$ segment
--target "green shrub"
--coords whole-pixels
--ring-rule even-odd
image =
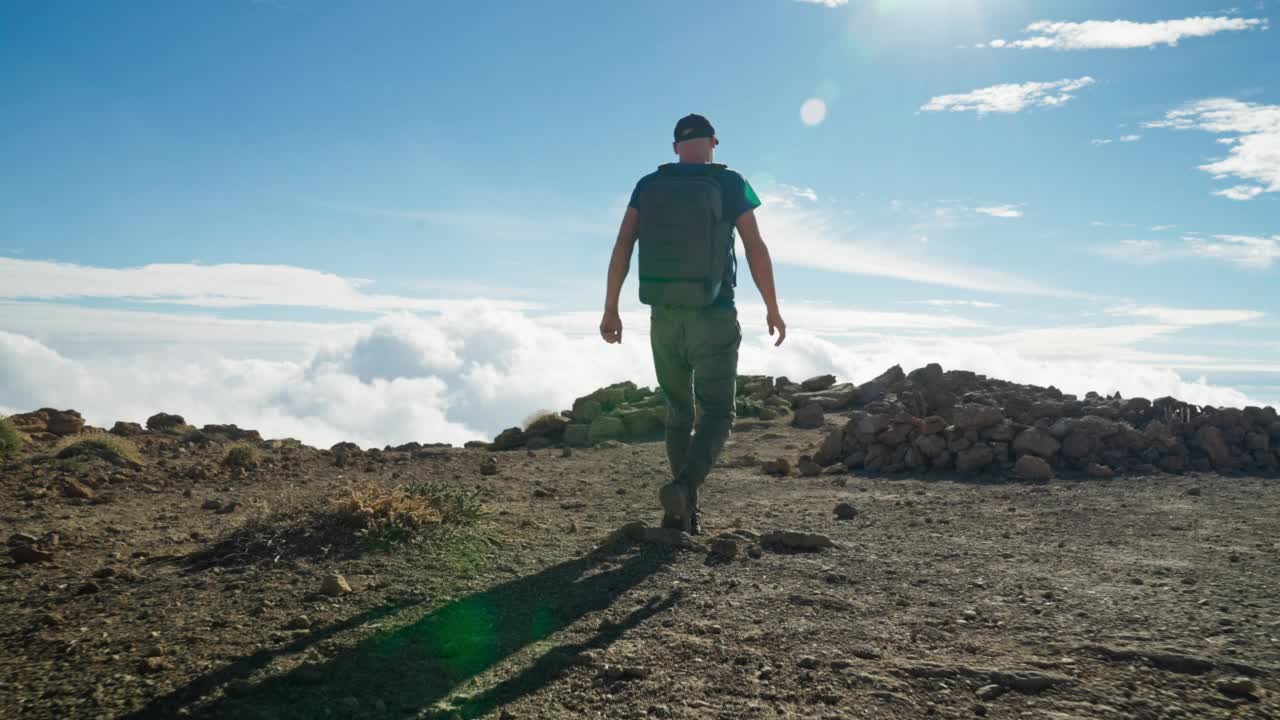
[[[247,444],[238,444],[231,447],[228,451],[223,461],[224,464],[230,467],[249,469],[257,467],[260,463],[262,459],[261,452],[254,446]]]
[[[6,459],[15,456],[21,449],[24,443],[22,438],[11,421],[6,417],[0,419],[0,459]]]
[[[143,459],[136,445],[126,438],[99,432],[67,437],[54,448],[55,459],[75,462],[93,458],[104,460],[114,465],[142,465]]]

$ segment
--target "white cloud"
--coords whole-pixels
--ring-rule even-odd
[[[1095,248],[1096,253],[1117,260],[1139,264],[1151,264],[1196,258],[1201,258],[1222,261],[1244,269],[1257,270],[1268,270],[1280,257],[1280,236],[1260,237],[1233,235],[1217,235],[1211,240],[1193,235],[1186,235],[1178,246],[1153,240],[1125,240],[1116,244]]]
[[[458,307],[464,301],[453,299],[427,299],[370,293],[363,290],[370,282],[306,268],[284,265],[226,264],[152,264],[131,268],[104,268],[65,263],[0,257],[0,276],[6,279],[0,287],[0,298],[49,300],[54,299],[109,298],[220,308],[272,305],[370,312],[411,311],[442,311]],[[500,303],[508,309],[528,309],[531,303],[507,300]]]
[[[989,113],[1015,113],[1031,107],[1048,107],[1062,105],[1074,97],[1071,93],[1096,83],[1092,77],[1086,76],[1075,79],[1066,79],[1050,82],[1033,82],[1001,84],[979,89],[966,93],[934,96],[920,110],[930,112],[948,111],[952,112],[975,111],[981,115]]]
[[[1154,240],[1122,240],[1115,244],[1095,248],[1096,253],[1115,260],[1140,264],[1154,264],[1172,259],[1170,252],[1162,242]]]
[[[998,205],[975,208],[975,212],[993,217],[1010,219],[1023,217],[1023,212],[1018,206],[1009,204]]]
[[[417,440],[459,442],[478,437],[488,438],[539,408],[567,408],[575,397],[621,378],[652,385],[653,376],[643,312],[627,312],[624,344],[607,346],[595,335],[597,312],[569,313],[542,318],[480,303],[427,318],[402,314],[359,325],[355,331],[293,361],[229,356],[213,343],[186,358],[176,358],[167,342],[136,342],[125,351],[105,356],[92,347],[57,348],[23,334],[0,330],[0,413],[49,406],[79,409],[92,424],[107,426],[119,419],[140,421],[156,411],[179,412],[195,424],[234,422],[274,437],[291,436],[322,447],[346,439],[369,447]],[[1186,364],[1227,365],[1230,359],[1198,356],[1158,356],[1138,350],[1142,342],[1167,337],[1184,325],[1236,320],[1216,312],[1137,308],[1127,313],[1150,323],[1107,327],[1056,327],[1010,331],[987,328],[962,317],[873,311],[806,303],[783,304],[791,328],[786,345],[775,349],[764,330],[763,308],[749,303],[739,308],[744,334],[740,370],[803,377],[830,371],[853,381],[867,380],[897,362],[909,369],[933,362],[1021,382],[1052,384],[1079,395],[1089,390],[1153,396],[1171,394],[1199,403],[1240,406],[1248,399],[1229,388],[1187,381],[1171,368]],[[312,348],[312,338],[302,338],[303,349]]]
[[[919,301],[920,303],[937,307],[970,307],[980,309],[993,309],[1003,307],[999,304],[990,302],[967,300],[934,299],[932,300]]]
[[[849,237],[844,219],[830,207],[810,200],[804,195],[784,186],[760,189],[764,204],[757,214],[765,239],[777,238],[778,242],[770,244],[771,257],[778,263],[841,273],[887,277],[949,287],[1007,294],[1026,294],[1068,296],[1072,294],[1025,278],[943,259],[936,254],[924,254],[904,247],[897,236],[882,241]]]
[[[1140,141],[1142,136],[1137,134],[1127,134],[1114,139],[1110,138],[1097,138],[1090,140],[1091,144],[1098,145],[1108,145],[1114,142],[1129,143]]]
[[[1149,47],[1160,45],[1176,46],[1181,39],[1210,36],[1218,33],[1268,28],[1268,20],[1230,17],[1190,17],[1182,19],[1148,22],[1139,22],[1123,20],[1071,22],[1041,21],[1030,24],[1025,30],[1031,37],[1014,40],[995,39],[985,45],[994,48],[1080,50],[1103,49],[1127,49]]]
[[[848,4],[849,0],[794,0],[797,2],[808,4],[820,5],[829,8],[836,8],[844,6]]]
[[[1280,105],[1267,105],[1224,98],[1211,98],[1192,103],[1167,113],[1164,120],[1147,123],[1147,127],[1180,130],[1197,130],[1230,136],[1218,140],[1230,147],[1229,156],[1198,167],[1218,179],[1231,178],[1245,182],[1213,193],[1233,200],[1247,201],[1263,193],[1280,192]]]
[[[1145,318],[1164,324],[1182,327],[1209,325],[1226,325],[1242,323],[1263,318],[1265,313],[1250,310],[1212,309],[1193,309],[1173,308],[1155,305],[1125,305],[1106,309],[1108,315]]]
[[[1270,268],[1275,261],[1280,258],[1280,234],[1269,238],[1233,235],[1216,235],[1214,240],[1190,239],[1190,246],[1193,253],[1198,256],[1220,260],[1248,269],[1263,270]]]

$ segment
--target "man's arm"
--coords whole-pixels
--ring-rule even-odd
[[[767,311],[767,322],[770,335],[778,334],[775,346],[781,345],[786,335],[786,326],[779,312],[776,296],[772,262],[766,245],[762,237],[753,211],[748,210],[738,217],[736,225],[743,243],[752,277],[763,298]]]
[[[630,263],[638,233],[639,212],[633,207],[629,207],[624,215],[613,250],[608,270],[604,313],[600,326],[601,337],[608,343],[620,343],[622,338],[622,324],[618,310],[621,289],[629,270]]]

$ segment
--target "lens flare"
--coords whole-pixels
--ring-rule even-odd
[[[816,98],[810,98],[803,103],[800,110],[800,115],[803,123],[809,126],[816,126],[824,121],[827,113],[826,103],[822,99]]]

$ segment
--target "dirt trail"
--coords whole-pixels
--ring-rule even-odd
[[[1023,484],[868,478],[853,474],[777,478],[763,474],[757,461],[812,451],[822,434],[753,421],[740,426],[708,485],[707,546],[723,533],[736,533],[709,552],[642,543],[599,547],[609,533],[633,520],[656,521],[655,491],[664,478],[660,444],[586,450],[499,453],[497,475],[480,474],[484,450],[434,450],[343,467],[315,451],[267,451],[268,465],[244,475],[210,467],[225,448],[181,448],[169,441],[146,444],[147,469],[97,481],[104,501],[74,501],[30,492],[57,479],[25,463],[9,465],[0,480],[4,534],[59,532],[54,562],[0,568],[0,716],[8,718],[953,718],[1280,718],[1280,485],[1272,479],[1194,475]],[[253,554],[201,568],[184,561],[268,510],[318,507],[352,478],[391,485],[426,478],[484,490],[489,513],[482,538],[441,548],[404,546],[390,552],[362,551],[299,534],[274,557]],[[836,545],[817,552],[784,551],[749,539],[777,528],[823,533]],[[334,598],[317,592],[329,572],[347,577],[355,592]],[[838,520],[833,508],[845,501],[858,510],[853,520]],[[204,508],[208,499],[239,503],[231,513]]]

